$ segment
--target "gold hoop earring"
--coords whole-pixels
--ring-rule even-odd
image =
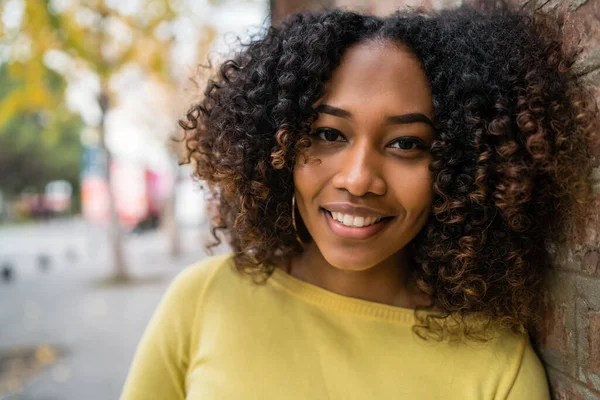
[[[292,223],[296,238],[296,239],[301,246],[304,247],[304,244],[300,237],[299,237],[296,224],[295,211],[296,206],[295,197],[295,193],[292,197]]]

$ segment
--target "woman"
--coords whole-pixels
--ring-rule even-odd
[[[341,11],[296,15],[246,46],[235,58],[222,64],[217,80],[210,82],[204,98],[187,116],[185,141],[198,178],[207,182],[214,196],[213,235],[224,231],[234,254],[210,258],[184,271],[169,288],[138,347],[122,399],[549,399],[543,366],[530,345],[526,330],[536,318],[535,300],[550,262],[544,243],[566,229],[567,216],[576,214],[589,197],[590,150],[594,111],[584,89],[568,69],[575,56],[562,51],[560,36],[550,19],[501,10],[481,12],[465,8],[433,14],[398,13],[385,19]]]

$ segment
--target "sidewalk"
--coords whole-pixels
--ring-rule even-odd
[[[166,240],[161,233],[155,232],[128,238],[126,250],[131,272],[141,279],[139,284],[116,286],[103,286],[98,283],[109,274],[106,243],[98,243],[95,257],[91,259],[85,254],[71,266],[64,260],[55,261],[45,273],[31,266],[34,254],[15,256],[14,250],[10,258],[16,264],[18,259],[26,272],[19,272],[18,265],[15,280],[9,283],[0,283],[0,351],[46,344],[64,350],[66,354],[53,365],[45,369],[15,394],[0,396],[1,400],[67,400],[71,399],[102,400],[117,399],[125,378],[138,341],[153,311],[171,279],[186,266],[207,256],[202,252],[199,231],[185,231],[184,236],[184,256],[174,261],[167,255]],[[8,232],[0,230],[0,261],[13,246],[5,247],[7,235],[13,239],[22,234],[21,241],[29,241],[29,250],[35,254],[36,244],[30,241],[31,232]],[[57,242],[56,235],[48,235],[57,243],[80,240],[77,229],[55,226],[49,230],[65,237]],[[45,247],[38,241],[37,248]]]

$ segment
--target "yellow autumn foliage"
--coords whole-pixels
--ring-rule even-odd
[[[23,16],[18,32],[10,32],[4,24],[0,25],[0,43],[9,45],[9,72],[11,79],[20,83],[0,99],[0,127],[18,113],[41,109],[52,110],[64,102],[64,93],[53,90],[46,82],[47,67],[43,59],[49,50],[57,50],[71,57],[75,65],[89,69],[98,76],[107,95],[111,96],[106,82],[127,64],[135,63],[152,78],[169,83],[168,64],[172,43],[156,37],[155,30],[161,22],[170,20],[176,16],[168,0],[143,0],[136,15],[124,15],[103,0],[83,0],[66,3],[61,10],[50,9],[48,0],[23,0],[24,5]],[[130,40],[124,40],[108,30],[109,22],[118,24],[129,31]],[[156,8],[162,10],[161,14],[145,12]],[[119,48],[110,54],[109,48]],[[5,6],[0,6],[1,14]]]

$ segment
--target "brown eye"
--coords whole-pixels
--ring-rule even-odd
[[[343,140],[343,136],[340,131],[330,128],[318,128],[314,133],[314,135],[318,137],[322,140],[328,142],[333,142],[341,140],[339,139]]]
[[[390,147],[397,149],[408,151],[420,149],[425,149],[426,145],[420,140],[415,138],[400,138],[390,144]]]

